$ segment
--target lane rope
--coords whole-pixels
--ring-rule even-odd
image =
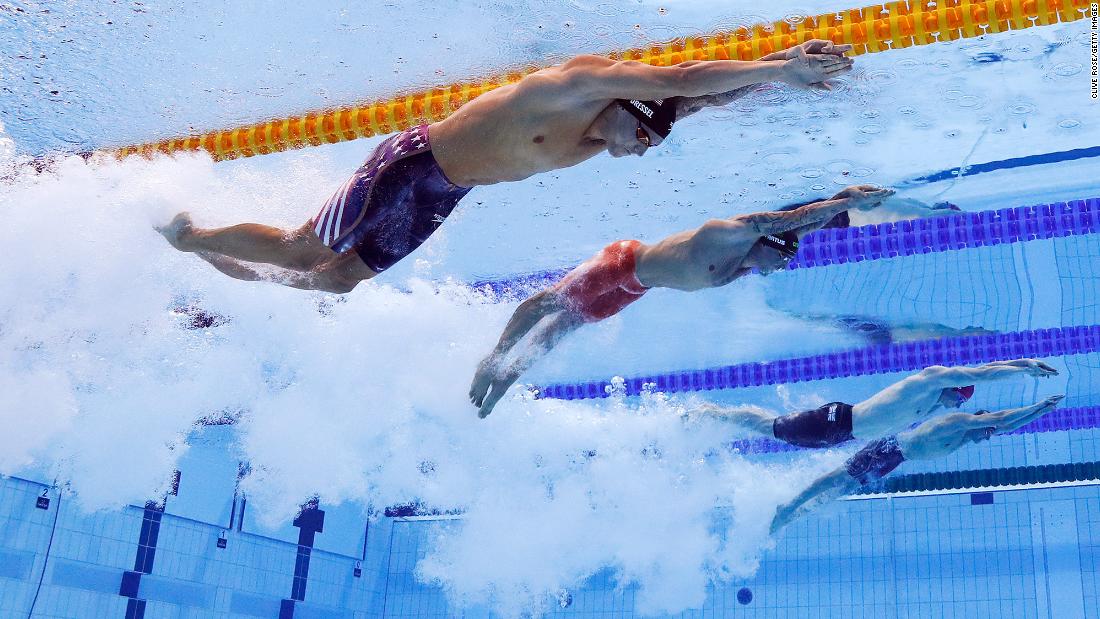
[[[947,0],[920,2],[913,0],[892,2],[751,26],[709,35],[700,35],[607,54],[611,59],[640,61],[656,66],[668,66],[691,60],[753,60],[814,38],[853,45],[853,56],[1080,20],[1088,14],[1090,0]],[[442,86],[382,101],[315,111],[243,126],[113,149],[115,156],[166,154],[203,150],[219,161],[393,133],[415,125],[440,121],[474,98],[499,87],[516,82],[544,66],[532,66],[470,82]]]

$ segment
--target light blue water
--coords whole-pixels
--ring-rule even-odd
[[[489,421],[477,422],[462,398],[473,364],[489,347],[515,304],[488,302],[445,284],[438,295],[425,281],[465,281],[574,264],[614,237],[652,240],[702,221],[832,192],[852,182],[892,183],[913,199],[950,199],[969,212],[1100,196],[1096,159],[1022,165],[958,180],[908,184],[904,181],[953,167],[1100,145],[1096,105],[1087,98],[1087,24],[1082,23],[859,58],[859,69],[829,97],[771,89],[686,124],[662,150],[637,161],[600,160],[526,182],[477,190],[432,241],[382,281],[338,301],[216,278],[200,263],[169,252],[148,224],[184,207],[213,224],[252,219],[297,226],[375,143],[366,141],[217,165],[198,159],[90,166],[72,159],[45,176],[22,171],[0,189],[6,268],[0,282],[1,387],[0,617],[48,617],[474,617],[531,613],[583,617],[1098,617],[1100,490],[1093,480],[1016,489],[968,488],[843,500],[793,524],[774,541],[764,533],[775,506],[846,453],[738,456],[724,448],[733,435],[718,426],[684,427],[675,414],[693,398],[787,410],[865,397],[904,375],[897,373],[625,401],[568,403],[509,398]],[[321,6],[314,20],[250,21],[260,7],[5,4],[3,113],[6,169],[21,156],[136,141],[374,95],[503,66],[756,20],[726,6],[564,2],[438,6],[450,29],[405,6]],[[798,315],[845,314],[1009,332],[1100,324],[1096,276],[1100,236],[1084,235],[795,271],[693,295],[656,290],[620,316],[571,339],[531,373],[532,383],[593,380],[817,354],[865,345],[857,335]],[[1100,461],[1100,430],[1086,429],[999,437],[938,461],[902,465],[900,475]],[[1046,359],[1062,372],[1058,379],[1005,381],[981,388],[967,409],[1015,406],[1064,392],[1067,407],[1096,406],[1100,359],[1091,353]],[[165,311],[182,297],[235,318],[230,326],[187,332]],[[462,509],[459,517],[385,515],[387,507],[416,500],[428,511]],[[319,494],[324,527],[310,539],[310,510],[295,524],[297,507]],[[196,419],[227,409],[245,413],[237,426],[196,427]],[[848,5],[775,6],[767,19]],[[177,490],[160,509],[141,506],[164,496],[172,471],[181,471]],[[506,46],[481,45],[497,32],[510,32]]]

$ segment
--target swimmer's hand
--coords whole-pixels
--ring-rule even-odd
[[[787,49],[771,53],[759,59],[763,61],[767,61],[788,60],[796,57],[800,48],[806,54],[826,54],[844,57],[847,52],[852,50],[853,46],[849,44],[838,45],[829,40],[817,39],[813,39]]]
[[[852,70],[853,60],[837,53],[820,53],[808,54],[803,46],[796,46],[787,51],[791,54],[784,62],[781,80],[786,83],[799,88],[822,90],[828,91],[832,89],[826,80],[837,77]]]
[[[1020,368],[1031,377],[1048,377],[1058,375],[1058,371],[1053,367],[1037,359],[1025,358],[1006,362],[1003,364]]]
[[[884,200],[892,196],[896,193],[893,189],[881,188],[874,185],[854,185],[846,188],[834,196],[833,200],[847,199],[849,208],[864,211],[868,211],[881,205]]]

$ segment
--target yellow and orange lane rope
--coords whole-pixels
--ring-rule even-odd
[[[814,38],[854,45],[853,55],[878,52],[1077,20],[1086,17],[1090,0],[911,0],[882,4],[744,28],[609,54],[612,59],[636,60],[658,66],[667,66],[690,60],[753,60]],[[476,81],[436,88],[379,102],[308,113],[246,126],[116,149],[116,156],[205,150],[216,160],[233,159],[390,133],[418,124],[440,121],[469,101],[486,92],[518,81],[541,66]]]

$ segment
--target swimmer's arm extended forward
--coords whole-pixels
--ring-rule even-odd
[[[602,56],[582,56],[569,61],[563,68],[570,90],[587,98],[606,99],[665,99],[678,96],[695,97],[717,93],[723,93],[750,85],[773,81],[782,81],[796,87],[828,89],[824,82],[851,70],[852,60],[843,55],[849,48],[834,46],[825,51],[807,52],[804,44],[791,48],[789,58],[756,61],[720,60],[701,62],[690,61],[667,67],[661,67],[635,61],[612,61]]]
[[[895,191],[870,185],[861,185],[847,188],[830,199],[804,205],[792,210],[756,213],[732,217],[729,222],[747,226],[754,235],[777,234],[793,231],[804,234],[822,226],[839,213],[850,209],[869,210],[878,206],[887,198],[894,195]]]
[[[724,106],[746,95],[754,90],[758,84],[751,84],[723,92],[707,94],[698,96],[682,96],[674,98],[676,105],[676,120],[680,120],[700,111],[707,107],[715,107]],[[842,56],[851,49],[852,45],[837,45],[830,41],[824,40],[812,40],[794,47],[769,54],[759,60],[764,61],[785,61],[796,57],[797,53],[796,48],[801,48],[807,54],[830,54],[838,56]],[[677,66],[684,68],[706,61],[687,61]]]
[[[1043,362],[1035,359],[1015,359],[1017,360],[993,362],[976,367],[955,366],[957,367],[933,366],[926,368],[911,378],[917,381],[924,382],[929,386],[936,388],[947,388],[970,384],[981,381],[990,381],[1014,375],[1025,374],[1035,377],[1048,377],[1058,375],[1058,370]]]

